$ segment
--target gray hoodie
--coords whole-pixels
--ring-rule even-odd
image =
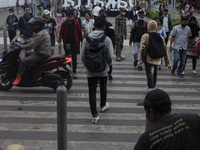
[[[107,67],[105,71],[96,73],[92,73],[87,70],[87,77],[103,77],[107,76],[108,68],[108,64],[110,64],[112,60],[113,56],[113,47],[111,39],[107,36],[104,41],[103,44],[105,44],[105,45],[107,49]],[[96,39],[100,40],[104,34],[104,31],[96,30],[94,31],[93,31],[88,35],[91,40],[94,41],[92,40]],[[85,52],[84,54],[85,47],[88,43],[85,38],[84,38],[82,46],[81,57],[83,65],[86,66],[85,63]]]

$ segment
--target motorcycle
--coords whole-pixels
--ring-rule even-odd
[[[22,79],[18,85],[15,86],[20,87],[36,87],[43,86],[53,88],[55,91],[59,85],[64,85],[67,89],[68,90],[71,88],[72,84],[72,77],[69,65],[67,64],[71,61],[71,57],[67,57],[64,55],[54,55],[44,60],[37,63],[30,64],[26,69],[26,70],[22,76]],[[13,50],[13,46],[14,47],[20,43],[20,37],[16,37],[11,43],[10,45],[10,49],[2,53],[2,57],[0,57],[0,90],[6,91],[12,88],[13,86],[13,81],[15,80],[20,60],[20,50]]]

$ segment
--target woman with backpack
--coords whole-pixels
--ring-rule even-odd
[[[147,92],[149,92],[155,89],[157,80],[157,70],[159,65],[161,65],[161,61],[162,57],[164,57],[166,66],[167,67],[170,69],[171,69],[171,65],[168,53],[166,47],[165,41],[157,32],[156,34],[157,28],[157,23],[153,20],[151,20],[148,24],[147,31],[148,29],[148,33],[146,33],[142,36],[140,46],[140,54],[142,62],[145,64],[145,68],[147,79],[147,83],[148,87]]]

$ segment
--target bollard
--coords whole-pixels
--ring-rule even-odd
[[[4,51],[8,50],[7,49],[7,28],[5,27],[3,28],[4,38]]]
[[[65,86],[62,85],[57,87],[57,144],[58,150],[67,150],[67,98],[66,100],[67,94],[67,90]]]

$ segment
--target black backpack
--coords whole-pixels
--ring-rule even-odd
[[[85,48],[85,56],[86,68],[87,68],[89,72],[96,73],[104,71],[106,68],[107,63],[106,60],[106,53],[105,44],[103,44],[104,41],[106,37],[106,35],[102,35],[104,36],[99,40],[95,40],[93,41],[88,37],[90,36],[86,35],[86,40],[88,43]]]
[[[163,40],[159,33],[154,32],[150,32],[152,33],[149,33],[149,42],[147,52],[150,57],[154,59],[162,58],[164,55],[165,48],[163,42]]]

